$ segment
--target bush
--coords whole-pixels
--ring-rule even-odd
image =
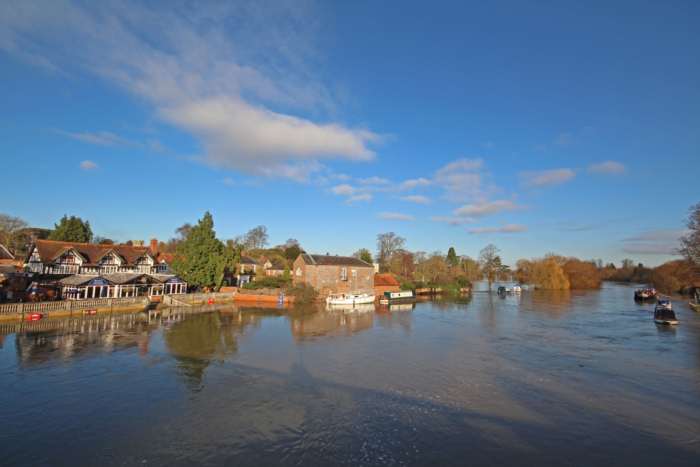
[[[280,276],[264,276],[254,281],[244,284],[242,288],[252,290],[260,289],[265,288],[285,288],[290,285],[291,279]]]
[[[318,297],[318,292],[311,286],[307,284],[300,284],[295,286],[288,289],[287,292],[290,296],[294,297],[294,304],[297,305],[309,304],[314,302]]]

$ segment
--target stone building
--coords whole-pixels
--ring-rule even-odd
[[[322,295],[327,295],[333,293],[374,293],[374,266],[355,257],[333,256],[328,254],[324,255],[314,255],[303,253],[298,256],[293,265],[293,285],[305,284],[313,286]]]

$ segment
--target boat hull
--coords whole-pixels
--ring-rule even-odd
[[[369,296],[362,296],[342,298],[331,298],[327,299],[327,304],[331,306],[351,306],[361,304],[369,304],[374,303],[376,297],[368,295]]]
[[[656,324],[665,325],[676,325],[680,322],[678,320],[666,319],[654,319],[654,320]]]

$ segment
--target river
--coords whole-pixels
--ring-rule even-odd
[[[476,292],[470,299],[422,302],[398,309],[354,312],[307,309],[292,310],[229,308],[203,313],[198,310],[148,318],[141,315],[94,316],[41,323],[42,327],[0,330],[0,465],[560,465],[583,466],[636,465],[700,465],[700,317],[681,301],[673,304],[681,324],[675,327],[656,326],[651,318],[652,305],[636,305],[629,286],[607,284],[597,292],[525,292],[519,297]]]

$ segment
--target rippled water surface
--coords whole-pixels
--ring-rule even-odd
[[[425,465],[700,465],[700,317],[681,302],[673,303],[681,324],[671,328],[654,325],[650,305],[635,305],[630,287],[607,285],[600,291],[573,293],[526,292],[519,298],[476,293],[470,300],[426,302],[393,310],[328,311],[228,308],[207,312],[175,313],[168,316],[114,315],[0,327],[0,464],[5,465]]]

